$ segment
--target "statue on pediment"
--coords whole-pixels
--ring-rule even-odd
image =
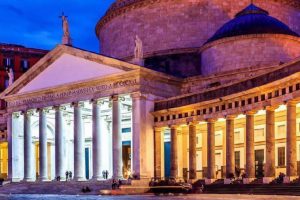
[[[136,35],[135,42],[135,48],[134,53],[135,59],[141,59],[142,61],[143,57],[143,44],[141,39]]]

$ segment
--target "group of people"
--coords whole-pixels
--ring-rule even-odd
[[[108,170],[103,170],[102,172],[103,178],[107,180],[108,178],[109,173]]]
[[[66,174],[66,181],[73,179],[72,178],[72,172],[70,171],[66,171],[65,176]]]
[[[66,179],[65,180],[67,181],[72,179],[72,172],[70,171],[66,171],[65,176],[66,174]],[[61,176],[57,176],[56,179],[56,181],[61,181]]]

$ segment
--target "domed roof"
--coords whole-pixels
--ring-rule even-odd
[[[296,36],[300,36],[293,31],[286,25],[277,19],[273,17],[269,16],[268,12],[258,7],[253,4],[251,4],[236,15],[234,19],[230,21],[221,27],[206,43],[212,42],[220,39],[225,38],[243,35],[258,34],[282,34]]]

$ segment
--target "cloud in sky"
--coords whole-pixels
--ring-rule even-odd
[[[56,45],[61,43],[62,32],[60,15],[63,11],[68,16],[71,35],[73,41],[73,45],[80,48],[96,52],[99,52],[99,43],[95,33],[95,26],[97,22],[103,15],[114,0],[20,0],[0,0],[0,25],[1,29],[0,34],[0,42],[7,43],[20,44],[29,47],[47,49],[52,50]]]

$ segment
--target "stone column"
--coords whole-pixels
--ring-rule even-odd
[[[65,164],[66,163],[65,160],[66,159],[64,155],[65,145],[65,138],[64,125],[64,121],[63,112],[66,108],[62,106],[53,107],[55,108],[55,175],[56,177],[60,176],[61,180],[64,180],[65,178],[66,167]]]
[[[286,170],[286,176],[284,182],[287,183],[297,178],[297,160],[296,135],[296,102],[294,101],[289,101],[287,104],[287,128],[286,147],[286,154],[287,156],[286,161],[287,165]]]
[[[146,165],[147,167],[147,150],[145,147],[147,146],[146,131],[146,125],[147,121],[146,116],[147,115],[146,108],[146,97],[144,96],[140,93],[133,93],[132,95],[131,93],[132,103],[132,156],[132,165],[133,163],[132,169],[137,178],[145,178],[149,176],[147,170]]]
[[[112,124],[113,122],[112,132],[113,156],[113,178],[118,179],[122,178],[123,177],[122,166],[122,144],[121,125],[121,109],[119,104],[119,99],[118,95],[116,95],[112,97]]]
[[[275,178],[275,109],[277,108],[268,106],[267,108],[266,106],[266,162],[264,170],[266,172],[264,173],[265,177],[263,179],[263,183],[268,184]]]
[[[216,174],[215,167],[215,120],[213,119],[208,119],[207,122],[207,171],[206,184],[209,184],[213,182],[215,178],[215,172]]]
[[[17,126],[20,115],[20,113],[9,113],[7,117],[7,130],[8,150],[8,179],[13,182],[19,182],[21,179],[20,172],[20,168],[23,168],[23,163],[21,163],[20,158],[21,150],[18,143],[18,128]]]
[[[85,176],[85,162],[84,145],[85,141],[83,127],[84,126],[82,112],[83,103],[79,102],[75,102],[77,103],[73,103],[74,109],[74,180],[77,181],[83,181],[86,179]]]
[[[170,176],[176,178],[178,177],[178,152],[177,154],[178,149],[177,130],[177,126],[171,126],[171,135],[170,133],[171,139],[171,171]]]
[[[227,116],[226,119],[226,175],[225,184],[227,184],[231,183],[231,174],[235,174],[234,149],[234,116]]]
[[[250,183],[255,177],[255,165],[254,146],[254,116],[255,112],[247,112],[246,115],[246,172],[247,178],[242,181],[246,184]]]
[[[35,181],[34,168],[35,167],[34,162],[34,149],[32,137],[31,122],[31,118],[33,114],[33,110],[29,110],[24,112],[24,181],[29,182]]]
[[[194,180],[192,179],[196,179],[196,139],[197,141],[196,134],[196,125],[195,123],[191,123],[189,126],[189,179]]]
[[[154,134],[154,171],[155,169],[154,174],[155,178],[160,178],[162,177],[161,168],[161,160],[162,152],[161,148],[162,144],[162,128],[155,127]]]
[[[92,142],[93,154],[93,179],[96,180],[100,180],[104,177],[102,177],[101,166],[102,162],[101,153],[101,115],[100,107],[101,103],[99,100],[95,100],[93,101],[92,116],[92,121],[93,127],[92,125],[93,138]]]
[[[48,166],[47,159],[47,118],[46,114],[47,110],[43,109],[39,109],[39,161],[39,172],[40,174],[39,181],[47,181],[48,179],[48,175],[47,164]]]

